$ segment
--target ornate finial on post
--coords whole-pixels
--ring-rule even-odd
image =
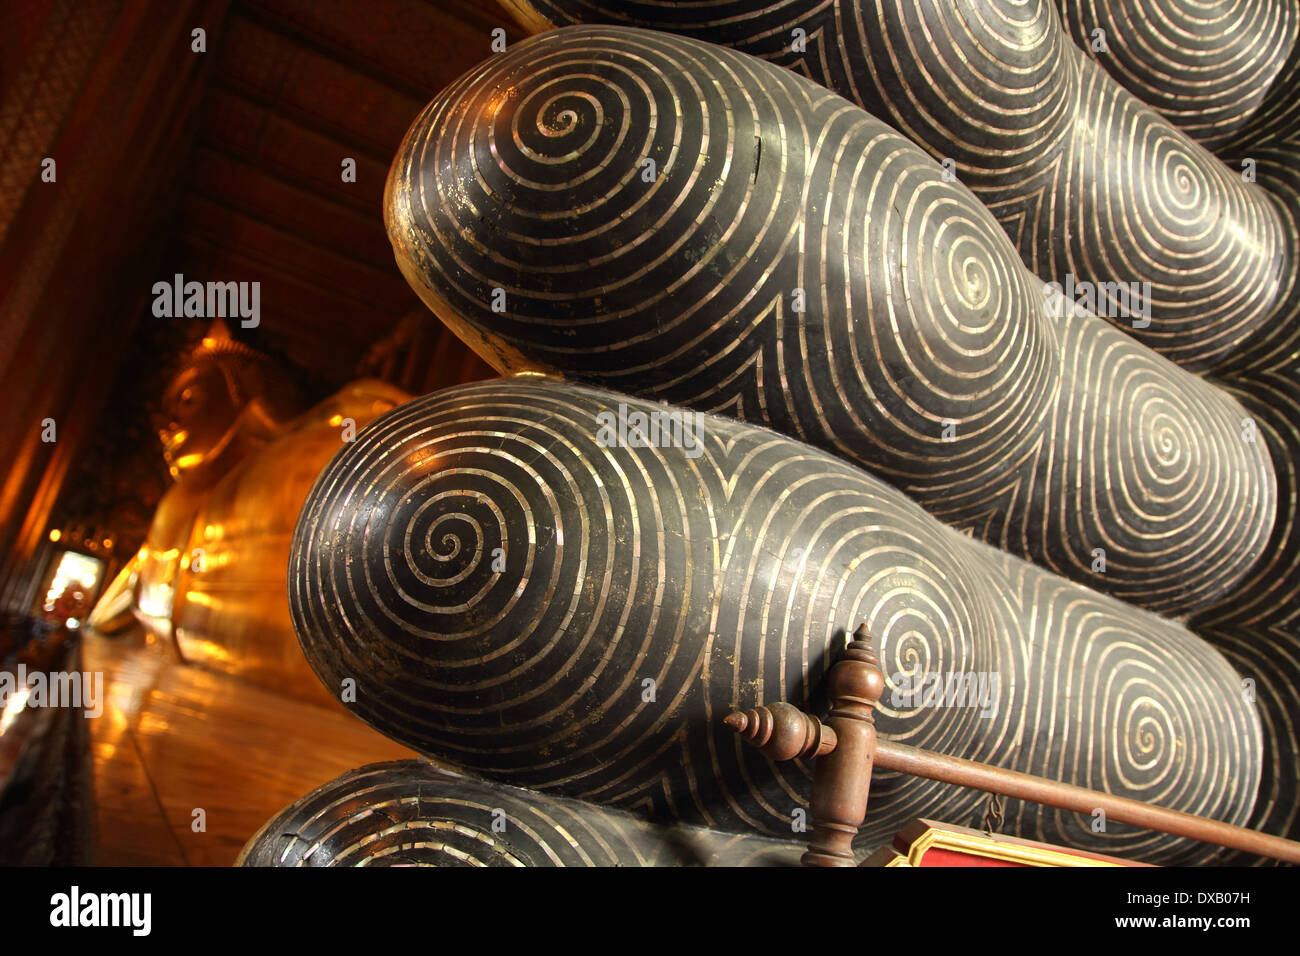
[[[827,677],[829,712],[826,724],[788,703],[776,703],[730,714],[723,721],[744,740],[769,758],[780,760],[816,756],[811,804],[813,833],[809,850],[801,858],[807,866],[854,866],[852,843],[864,818],[877,742],[873,711],[884,689],[884,677],[864,623],[858,627],[842,656],[831,668]]]
[[[746,742],[771,759],[778,760],[820,756],[830,753],[836,746],[836,734],[816,718],[787,703],[779,702],[769,705],[761,705],[744,712],[736,711],[725,718],[724,722]]]
[[[837,744],[832,752],[818,760],[815,768],[811,804],[813,831],[810,847],[801,860],[807,866],[854,866],[852,843],[865,816],[877,738],[872,712],[884,689],[884,677],[864,623],[859,626],[841,658],[830,669],[827,679],[829,706],[827,723],[836,736]]]

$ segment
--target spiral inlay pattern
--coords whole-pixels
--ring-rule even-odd
[[[942,526],[896,491],[830,455],[753,426],[707,415],[653,447],[601,437],[599,414],[691,416],[689,412],[592,389],[524,377],[444,390],[382,416],[342,450],[318,480],[299,521],[290,572],[293,619],[308,659],[329,688],[356,680],[355,713],[397,741],[486,777],[696,824],[784,836],[811,786],[804,763],[773,764],[736,740],[721,720],[731,710],[777,699],[806,704],[849,627],[867,622],[889,682],[877,719],[882,732],[902,741],[1233,821],[1249,812],[1259,775],[1259,722],[1224,659],[1182,627],[1055,577]],[[875,781],[862,846],[876,846],[916,816],[968,821],[983,804],[981,794],[882,772]],[[1087,821],[1042,813],[1011,818],[1024,834],[1151,859],[1204,860],[1214,851],[1147,831],[1092,834]],[[890,695],[928,674],[985,674],[985,705],[931,706]]]
[[[1123,87],[1212,151],[1228,144],[1259,107],[1296,43],[1300,10],[1294,0],[1056,0],[1064,23],[1077,45]]]
[[[1278,463],[1279,513],[1262,558],[1234,592],[1192,618],[1191,626],[1226,655],[1244,678],[1251,681],[1264,729],[1263,773],[1258,797],[1248,826],[1294,839],[1300,836],[1300,721],[1297,698],[1300,677],[1300,518],[1296,513],[1300,483],[1300,364],[1293,360],[1272,369],[1257,370],[1232,386],[1250,411],[1257,426],[1258,436]],[[1260,862],[1242,853],[1225,861],[1239,864]]]
[[[407,760],[366,766],[349,772],[306,795],[272,819],[248,842],[236,864],[246,866],[469,866],[473,867],[646,866],[702,865],[721,866],[797,866],[803,846],[792,838],[785,842],[694,827],[657,827],[624,812],[469,778],[442,770],[423,761]]]
[[[550,368],[599,385],[764,424],[855,461],[887,479],[947,522],[1066,576],[1155,610],[1185,614],[1227,591],[1257,557],[1275,509],[1273,478],[1264,446],[1241,440],[1242,409],[1226,395],[1161,359],[1095,317],[1064,308],[1022,264],[987,210],[924,153],[855,106],[800,77],[741,54],[678,37],[619,28],[571,28],[516,44],[446,89],[417,119],[393,166],[385,207],[401,269],[434,310],[501,369]],[[1176,140],[1160,139],[1167,169],[1189,192],[1179,202],[1189,216],[1213,192],[1183,167]]]
[[[1194,140],[1115,81],[1071,40],[1053,0],[734,0],[668,5],[648,0],[509,0],[531,30],[586,22],[657,28],[734,48],[789,68],[839,93],[890,124],[951,168],[1000,221],[1026,264],[1045,281],[1150,284],[1150,324],[1123,312],[1115,294],[1100,305],[1105,317],[1182,366],[1210,370],[1271,334],[1280,282],[1298,266],[1285,253],[1285,227],[1264,192],[1216,160]]]

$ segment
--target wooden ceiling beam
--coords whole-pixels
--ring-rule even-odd
[[[303,124],[327,131],[337,138],[367,147],[372,155],[392,157],[410,125],[429,97],[403,94],[371,76],[331,59],[325,54],[244,17],[231,16],[221,54],[220,85],[260,99]]]
[[[418,0],[328,0],[260,0],[255,4],[240,4],[239,14],[273,29],[414,99],[428,101],[476,62],[490,57],[493,29],[505,29],[508,43],[525,37],[522,31],[495,4],[474,0],[440,0],[436,4]],[[355,29],[363,21],[366,29]]]
[[[180,209],[185,237],[203,237],[210,245],[237,250],[245,255],[255,275],[261,264],[273,266],[277,273],[328,290],[339,298],[370,306],[378,311],[400,315],[412,298],[412,292],[394,265],[386,269],[361,262],[354,256],[335,253],[275,224],[248,216],[236,209],[191,193],[182,198]],[[238,280],[245,277],[241,275],[193,276],[201,280]]]
[[[305,187],[301,181],[269,173],[241,158],[204,146],[194,152],[188,192],[236,211],[241,215],[286,230],[335,256],[346,257],[387,274],[396,275],[393,254],[378,209],[370,210],[368,215],[338,200],[338,194],[354,186],[342,183],[330,192]]]
[[[200,142],[205,146],[248,161],[273,174],[328,195],[365,213],[378,215],[391,155],[376,157],[367,155],[353,143],[347,143],[275,113],[270,105],[253,100],[238,92],[213,86],[205,110],[206,123],[200,134]],[[349,156],[357,160],[357,182],[342,190],[341,159]]]
[[[341,341],[368,343],[385,335],[418,300],[412,291],[403,308],[381,309],[372,301],[324,288],[281,268],[275,263],[258,259],[248,251],[216,243],[196,233],[177,236],[175,261],[177,270],[195,278],[247,276],[275,287],[275,296],[262,296],[263,311],[286,309],[301,316],[300,325],[305,334]]]

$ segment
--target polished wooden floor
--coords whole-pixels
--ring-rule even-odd
[[[342,709],[328,709],[277,695],[230,677],[180,664],[167,648],[140,636],[105,637],[89,633],[84,636],[83,669],[104,672],[104,713],[90,723],[95,802],[92,835],[92,863],[100,865],[231,865],[245,842],[273,815],[299,797],[348,770],[372,762],[414,756],[410,751],[385,738]]]

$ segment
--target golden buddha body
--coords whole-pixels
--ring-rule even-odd
[[[159,504],[143,547],[108,588],[90,617],[90,625],[106,633],[121,629],[132,617],[162,641],[173,644],[183,661],[212,668],[296,697],[338,700],[313,675],[298,645],[289,616],[286,576],[292,535],[301,506],[318,474],[338,449],[372,418],[410,399],[406,393],[377,379],[358,380],[305,411],[295,390],[263,355],[232,340],[218,322],[195,350],[165,391],[160,436],[174,483]]]

